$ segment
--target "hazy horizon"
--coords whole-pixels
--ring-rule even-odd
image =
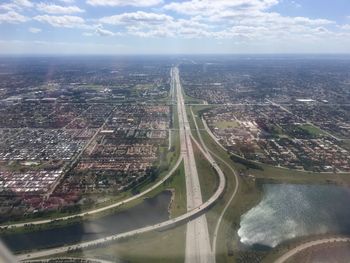
[[[110,0],[55,0],[51,1],[7,0],[0,3],[0,54],[66,54],[95,55],[146,54],[271,54],[350,53],[350,12],[350,2],[345,0],[332,1],[332,5],[326,0],[317,1],[293,0],[219,0],[215,1],[199,0],[176,1],[170,0],[146,0],[132,1]]]

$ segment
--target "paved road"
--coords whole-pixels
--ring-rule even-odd
[[[47,219],[41,220],[22,223],[17,223],[4,225],[0,226],[0,228],[9,227],[22,227],[29,224],[36,225],[51,223],[58,220],[64,220],[71,219],[77,217],[81,217],[98,213],[114,208],[124,205],[129,202],[133,201],[147,194],[158,187],[171,177],[180,164],[182,160],[182,156],[180,155],[176,163],[172,169],[159,181],[146,190],[138,194],[124,200],[114,203],[110,205],[99,208],[89,211],[58,218],[52,219]]]
[[[219,176],[219,185],[215,193],[205,202],[199,206],[188,212],[174,219],[170,219],[166,221],[155,225],[149,226],[123,233],[114,235],[107,237],[81,243],[69,246],[65,246],[46,250],[36,251],[36,252],[19,255],[17,257],[18,260],[28,260],[42,257],[46,257],[62,253],[65,253],[72,250],[90,248],[102,244],[130,237],[151,231],[167,229],[172,226],[187,222],[197,217],[210,208],[220,197],[223,193],[225,188],[226,181],[224,175],[220,171],[218,165],[214,165],[214,167],[217,171]]]
[[[311,247],[329,243],[344,242],[350,242],[350,238],[339,237],[337,238],[329,238],[317,240],[302,244],[289,251],[276,260],[275,263],[283,263],[287,261],[290,258],[302,251]]]
[[[100,132],[105,126],[107,123],[108,119],[113,112],[115,108],[114,106],[113,108],[105,119],[103,125],[99,128],[98,128],[94,134],[90,139],[85,145],[81,151],[75,155],[71,161],[63,168],[63,172],[61,175],[54,183],[51,187],[49,191],[44,195],[45,198],[49,198],[61,182],[65,176],[66,173],[78,162],[80,158],[88,147],[95,139]]]
[[[214,232],[212,246],[212,250],[214,255],[216,255],[217,246],[217,242],[218,232],[223,218],[232,201],[236,195],[238,190],[239,184],[239,180],[236,171],[225,161],[217,155],[212,152],[209,152],[218,159],[228,167],[231,171],[235,178],[235,187],[233,192],[221,213],[219,218],[218,219]]]
[[[187,222],[191,223],[196,222],[198,218],[202,218],[204,212],[208,210],[222,195],[225,189],[226,180],[224,175],[220,168],[206,151],[195,141],[201,151],[210,162],[215,170],[216,170],[219,177],[219,184],[216,191],[206,202],[202,203],[186,213],[176,218],[167,220],[167,221],[154,225],[145,227],[99,239],[80,243],[73,245],[38,251],[31,253],[16,256],[18,260],[26,260],[55,255],[56,254],[65,253],[72,250],[90,248],[102,244],[152,231],[159,230],[164,230],[174,226]],[[189,262],[214,262],[215,260],[211,252],[209,238],[204,240],[197,240],[207,234],[207,230],[202,232],[203,221],[199,221],[199,228],[196,223],[194,228],[189,230],[194,232],[199,235],[190,236],[189,239],[185,238],[190,242],[195,241],[195,244],[191,243],[187,243],[196,253],[194,261],[186,261]],[[189,132],[182,134],[188,134],[187,144],[184,139],[181,141],[182,147],[189,147],[188,142],[191,142],[191,136],[188,121],[187,124],[187,129]],[[185,113],[184,108],[183,98],[180,94],[180,99],[183,103],[181,116]],[[185,151],[183,151],[176,166],[177,167],[180,162]],[[194,253],[188,250],[188,260]],[[193,169],[193,166],[188,168]],[[202,247],[204,241],[205,245]],[[185,130],[184,126],[182,130]]]
[[[217,241],[218,232],[223,218],[227,210],[237,193],[239,185],[239,182],[237,174],[235,170],[227,162],[217,155],[208,149],[205,143],[199,130],[197,122],[191,106],[191,112],[192,116],[197,132],[199,138],[201,143],[202,144],[204,149],[207,153],[208,154],[213,156],[219,160],[223,163],[230,169],[232,173],[235,178],[235,187],[233,192],[221,213],[216,224],[213,236],[212,247],[212,252],[215,258],[216,255]],[[202,121],[204,124],[208,133],[208,129],[210,131],[203,118]],[[223,147],[223,146],[218,143],[219,146]],[[213,134],[212,136],[215,138]]]
[[[338,141],[342,141],[342,139],[335,136],[327,131],[324,130],[319,127],[308,120],[297,115],[292,112],[285,107],[280,104],[274,102],[268,99],[265,100],[270,103],[274,106],[278,107],[283,110],[290,114],[295,116],[299,118],[307,124],[308,124],[320,130],[321,130],[329,136],[333,138]]]
[[[183,157],[186,179],[187,207],[187,211],[190,211],[199,206],[203,203],[199,179],[191,139],[191,131],[184,102],[183,93],[179,77],[179,72],[178,68],[173,68],[171,73],[172,81],[172,86],[175,86],[177,101],[178,114],[181,149],[181,153]],[[214,262],[214,258],[211,252],[210,241],[206,217],[205,215],[202,215],[187,224],[186,240],[185,263],[209,263]]]
[[[47,259],[42,259],[41,258],[40,263],[51,263],[53,259],[54,260],[62,260],[59,262],[72,262],[70,261],[78,262],[79,259],[82,262],[96,263],[114,263],[111,261],[103,260],[101,259],[85,258],[64,257],[61,258],[57,257],[59,258]],[[30,261],[25,261],[25,263],[37,263],[40,261],[34,260],[28,260]]]

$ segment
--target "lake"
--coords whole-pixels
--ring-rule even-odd
[[[346,234],[350,233],[350,188],[331,185],[304,185],[282,184],[265,184],[263,187],[263,197],[259,204],[251,209],[241,217],[240,227],[238,233],[241,243],[248,246],[265,247],[273,248],[282,242],[286,240],[304,236],[330,233],[339,234]]]
[[[121,233],[146,226],[159,223],[169,219],[168,209],[172,194],[171,191],[163,191],[163,192],[154,197],[145,199],[142,203],[124,211],[119,212],[93,220],[89,220],[60,228],[51,229],[29,233],[9,235],[1,237],[5,244],[13,251],[19,251],[35,249],[47,247],[53,247],[85,241],[106,237],[114,234]]]

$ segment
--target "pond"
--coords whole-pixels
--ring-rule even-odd
[[[305,236],[330,233],[335,234],[350,234],[350,189],[343,187],[332,185],[304,185],[282,184],[264,184],[263,189],[264,194],[260,203],[251,209],[241,217],[240,228],[238,231],[241,243],[248,246],[273,248],[282,242],[293,238]]]
[[[156,224],[169,219],[169,214],[168,209],[172,195],[171,191],[163,191],[163,192],[154,197],[145,199],[142,203],[124,211],[119,212],[93,220],[89,220],[64,227],[51,229],[29,233],[17,234],[0,237],[12,251],[19,251],[59,246],[106,237],[114,234],[121,233],[146,226]]]

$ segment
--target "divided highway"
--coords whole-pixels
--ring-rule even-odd
[[[225,188],[225,178],[222,172],[219,173],[220,169],[216,164],[214,167],[219,174],[219,186],[213,196],[205,202],[192,210],[176,218],[168,220],[164,222],[158,224],[137,229],[127,232],[106,237],[69,246],[65,246],[52,249],[37,251],[36,252],[19,255],[18,254],[17,259],[22,261],[27,260],[50,256],[67,252],[73,250],[90,248],[98,245],[130,237],[144,233],[157,230],[164,230],[180,224],[188,222],[193,219],[201,215],[211,207],[220,197],[223,193]]]
[[[201,143],[202,144],[205,151],[202,152],[207,159],[210,160],[211,158],[211,163],[215,161],[212,159],[212,155],[213,156],[228,167],[231,171],[233,175],[235,178],[235,187],[229,199],[221,213],[216,224],[213,236],[212,247],[212,252],[215,258],[217,246],[217,239],[220,226],[224,216],[230,205],[237,193],[239,185],[239,181],[238,176],[235,170],[227,162],[217,155],[208,149],[203,139],[197,124],[196,118],[193,112],[191,106],[191,113],[194,124],[197,131],[197,134]],[[205,126],[206,130],[207,128],[207,133],[214,137],[214,139],[220,147],[222,147],[226,152],[226,149],[219,143],[211,132],[206,123],[204,119],[202,117],[202,121]],[[195,139],[194,142],[198,144],[198,143]],[[201,149],[200,145],[198,147]]]
[[[17,260],[27,260],[50,256],[78,249],[83,249],[90,248],[95,246],[148,232],[158,230],[164,230],[183,223],[188,223],[186,239],[186,262],[215,262],[215,258],[211,251],[208,231],[206,221],[200,218],[205,218],[204,213],[220,198],[224,191],[226,182],[225,177],[222,171],[207,151],[203,150],[199,144],[195,142],[199,148],[217,172],[219,179],[219,185],[215,192],[206,202],[202,203],[198,176],[195,165],[191,140],[192,136],[187,119],[181,86],[179,81],[178,68],[173,68],[172,72],[173,84],[177,83],[178,109],[179,118],[181,114],[182,121],[180,124],[180,130],[184,130],[181,137],[181,155],[177,163],[167,177],[170,177],[180,163],[182,159],[193,158],[192,161],[186,161],[187,163],[186,179],[186,186],[188,190],[187,196],[191,201],[188,202],[188,212],[180,216],[155,225],[145,227],[99,239],[80,243],[69,246],[65,246],[56,248],[38,251],[17,256]],[[156,185],[158,186],[167,179],[165,178]]]
[[[186,179],[187,207],[187,211],[190,211],[196,207],[200,206],[203,203],[199,179],[191,139],[191,131],[187,115],[180,81],[178,67],[172,69],[172,86],[175,86],[177,97],[177,102],[179,126],[179,130],[181,145],[181,153],[183,157]],[[187,223],[186,240],[185,263],[209,263],[214,262],[214,258],[211,252],[210,241],[206,217],[205,214]]]

